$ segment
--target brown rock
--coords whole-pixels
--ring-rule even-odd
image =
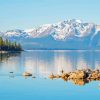
[[[61,76],[60,75],[56,75],[55,78],[61,78]]]
[[[86,74],[85,71],[79,70],[75,72],[72,72],[69,77],[69,79],[82,79],[86,78]]]
[[[71,72],[68,78],[69,79],[73,79],[77,78],[77,76],[76,72],[72,72],[72,74]]]
[[[97,69],[96,71],[94,71],[90,74],[89,78],[92,79],[97,80],[95,79],[100,79],[100,73]]]
[[[66,77],[67,79],[69,76],[69,74],[67,73],[63,73],[61,77],[64,78]]]
[[[53,73],[48,77],[51,79],[55,78],[55,75],[54,77]]]
[[[28,72],[25,72],[21,75],[26,76],[32,76],[32,74]]]

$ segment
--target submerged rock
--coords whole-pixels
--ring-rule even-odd
[[[15,73],[13,72],[8,72],[11,73]]]
[[[32,78],[36,78],[34,75]]]

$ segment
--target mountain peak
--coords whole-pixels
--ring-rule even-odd
[[[64,42],[71,41],[74,45],[74,43],[75,41],[80,42],[84,41],[83,42],[87,44],[85,44],[86,46],[89,42],[89,41],[90,41],[94,40],[94,36],[96,38],[98,37],[97,33],[98,35],[100,32],[97,31],[100,31],[100,25],[97,25],[93,23],[88,23],[87,21],[87,23],[80,20],[74,19],[70,19],[68,20],[60,21],[60,22],[53,24],[46,24],[39,26],[39,27],[26,30],[22,30],[18,29],[14,30],[9,30],[3,33],[2,32],[2,36],[9,38],[12,40],[16,40],[20,39],[18,40],[24,39],[22,40],[26,39],[29,40],[29,38],[32,42],[35,38],[35,40],[39,40],[39,41],[43,38],[44,38],[43,42],[44,40],[45,42],[45,38],[50,36],[51,37],[52,37],[51,41],[53,39],[56,41],[62,41],[60,42],[66,41]],[[98,41],[97,39],[96,44]],[[46,40],[48,40],[47,43],[49,40],[49,39]],[[90,43],[92,43],[94,42],[90,42]],[[51,42],[53,45],[52,41]],[[74,42],[72,42],[73,40]]]

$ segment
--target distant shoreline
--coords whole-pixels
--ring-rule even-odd
[[[75,50],[71,49],[26,49],[23,51],[100,51],[100,50],[96,49],[98,50],[93,50],[89,49],[91,50],[87,49],[80,49],[82,50],[74,49]]]
[[[75,50],[80,51],[84,50],[85,51],[100,51],[100,49],[95,49],[91,48],[87,49],[69,49],[65,48],[67,49],[59,48],[24,48],[24,50],[73,50],[74,51]]]

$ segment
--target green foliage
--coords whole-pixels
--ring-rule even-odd
[[[7,39],[5,41],[1,36],[0,39],[0,50],[3,51],[21,51],[22,49],[21,45],[15,42],[12,42]]]
[[[1,36],[0,38],[0,46],[4,45],[3,44],[3,40]]]

